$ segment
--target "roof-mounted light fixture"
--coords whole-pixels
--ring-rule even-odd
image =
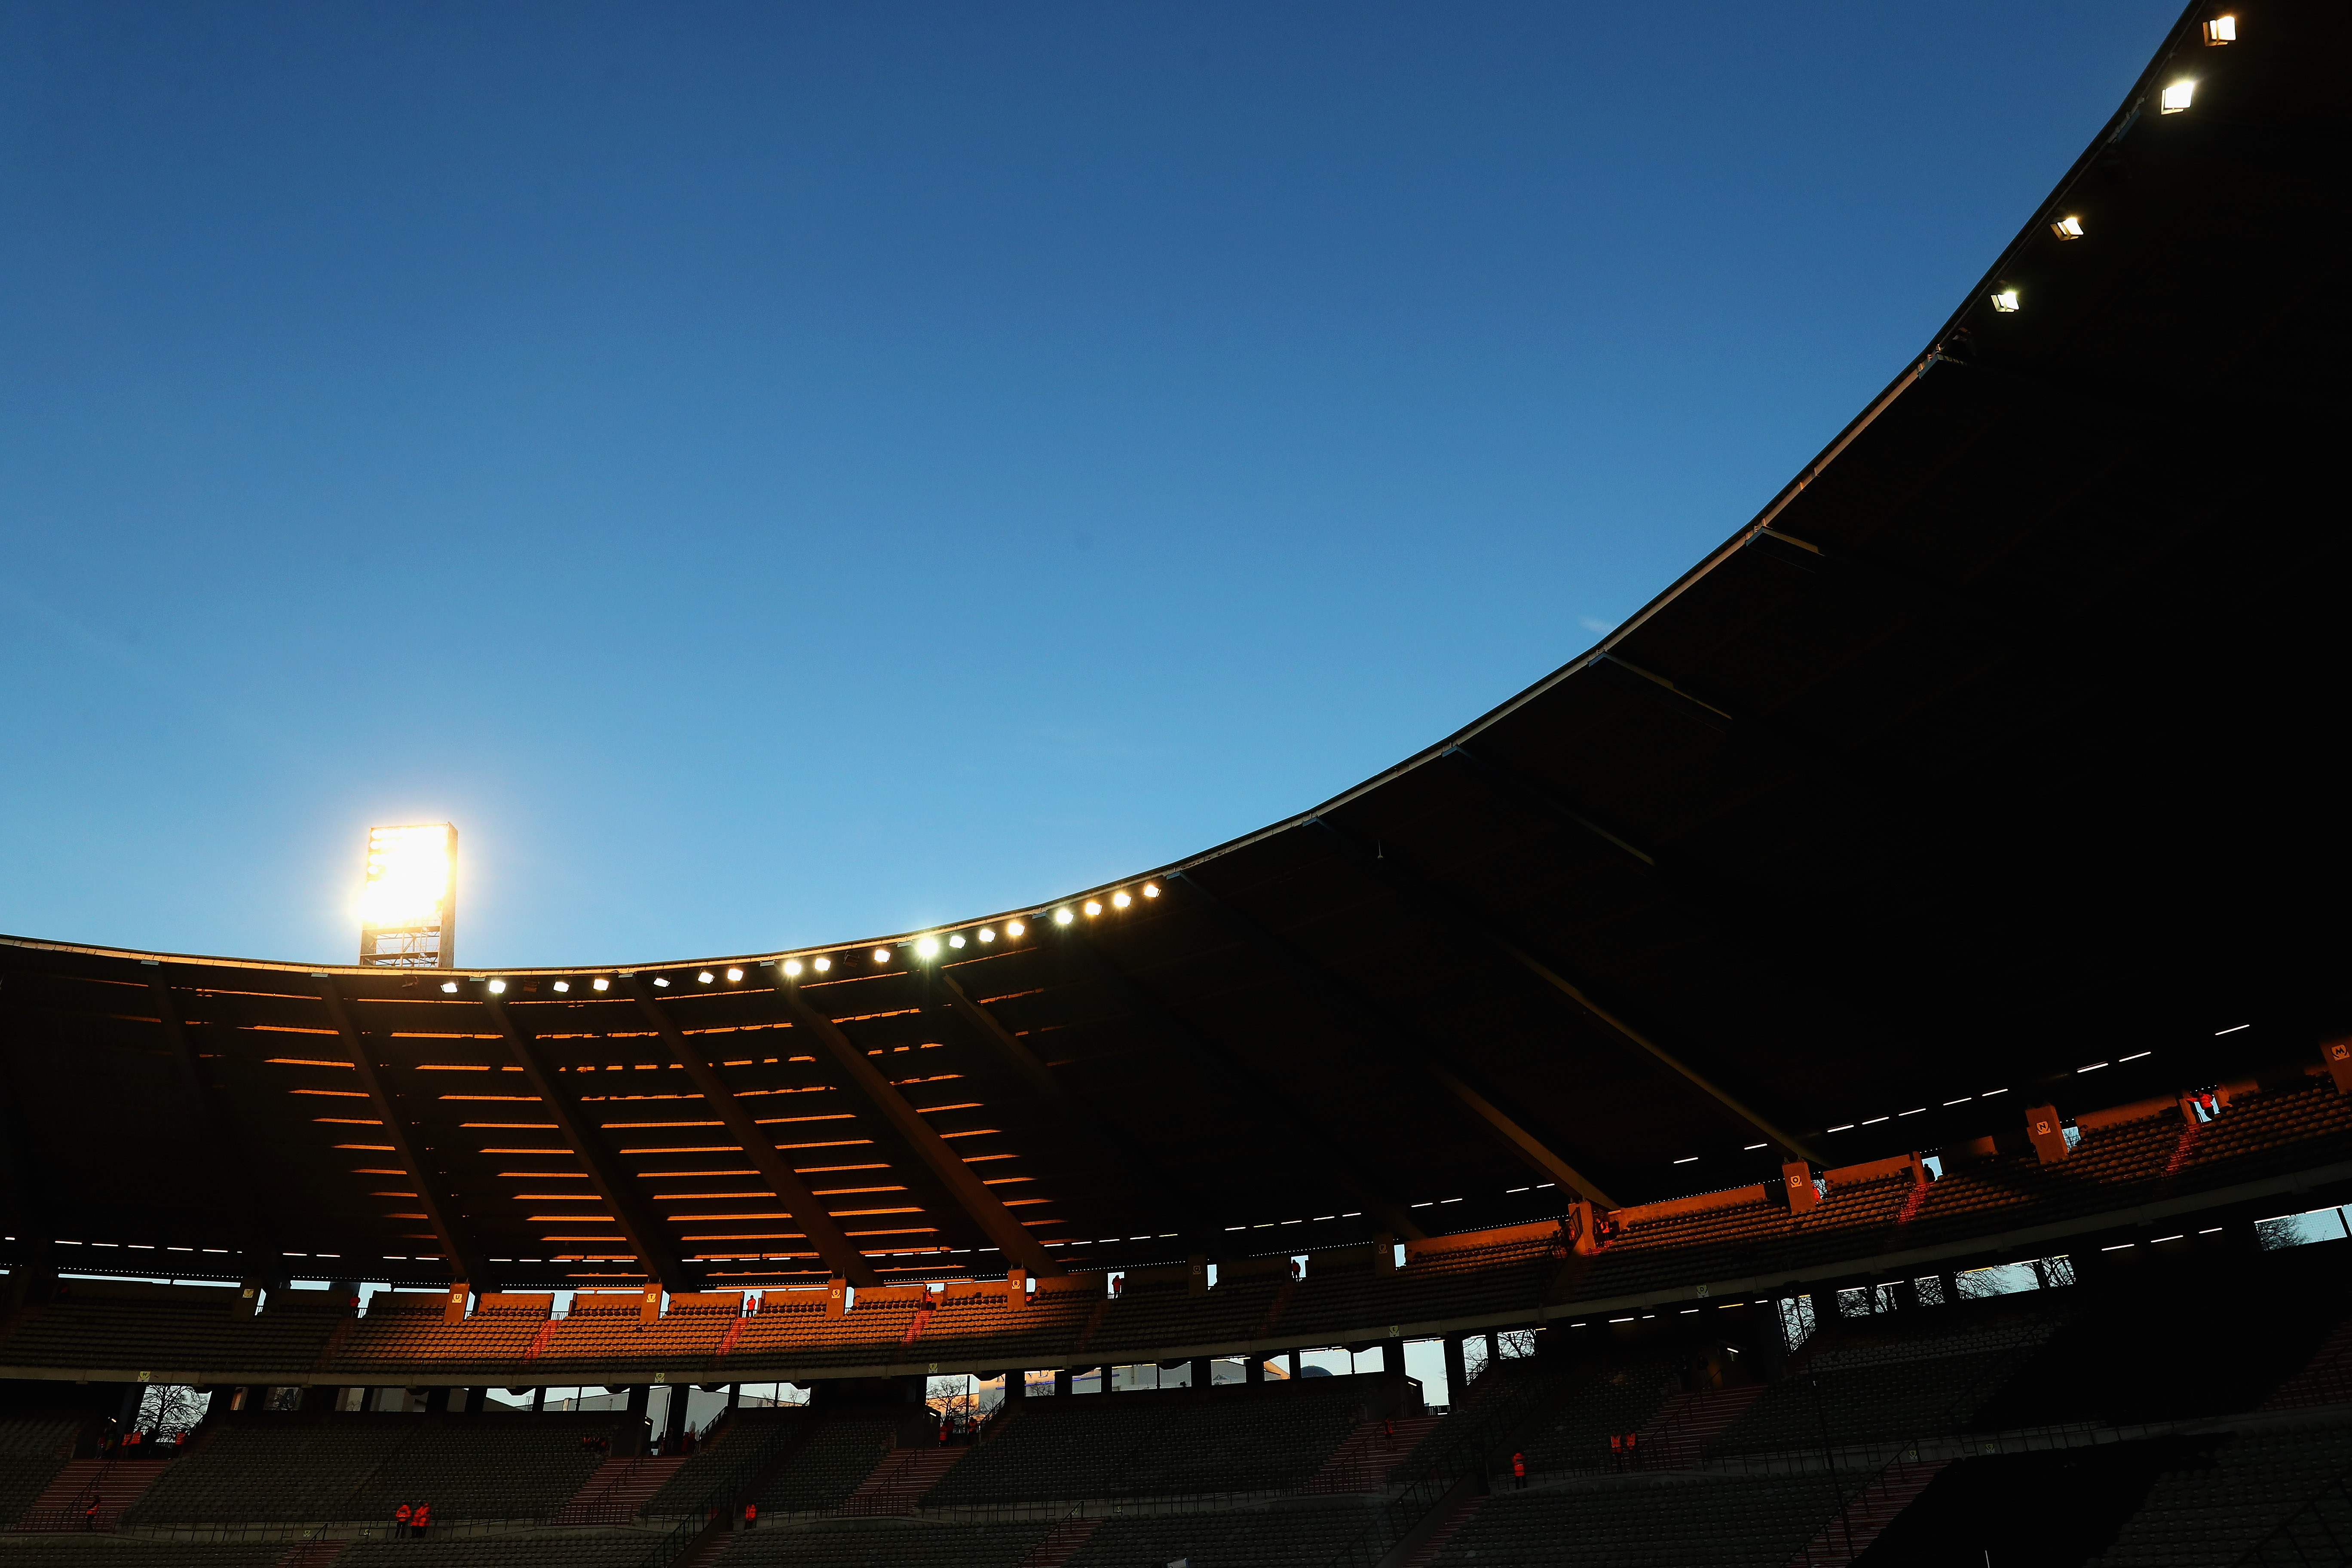
[[[877,964],[887,964],[891,959],[891,951],[886,947],[877,947],[873,952],[873,961]]]
[[[1066,907],[1060,907],[1054,911],[1054,921],[1058,925],[1069,925],[1074,918],[1072,911]]]
[[[966,939],[960,933],[950,935],[948,942],[950,948],[961,950],[966,945]]]
[[[715,976],[709,970],[703,970],[698,973],[697,978],[699,984],[708,984],[713,983]]]
[[[916,944],[916,950],[919,957],[929,958],[937,956],[940,949],[940,941],[934,936],[926,936],[919,939]]]
[[[781,961],[779,966],[782,973],[789,978],[795,978],[803,973],[803,966],[800,960],[788,958]]]
[[[2019,291],[2013,288],[2002,288],[1990,297],[1994,309],[2000,313],[2014,313],[2021,308]]]
[[[818,973],[825,973],[832,966],[832,961],[829,957],[820,956],[812,961],[812,969]]]
[[[2227,46],[2237,41],[2236,17],[2232,15],[2226,14],[2203,23],[2203,34],[2205,44],[2209,47]]]
[[[744,973],[743,970],[739,967],[730,967],[725,973],[725,977],[730,984],[739,983],[743,979]]]
[[[608,991],[610,984],[609,980],[604,977],[597,977],[591,982],[593,989],[598,992]]]
[[[2160,113],[2170,114],[2185,111],[2191,107],[2196,84],[2193,80],[2184,79],[2168,84],[2162,89],[2159,100]]]
[[[459,988],[457,981],[448,981],[442,984],[441,990],[446,994],[456,994]]]
[[[1025,934],[1025,924],[1020,921],[1016,920],[1006,922],[1005,932],[1008,937],[1017,939]]]
[[[1148,899],[1155,899],[1160,896],[1160,890],[1156,883],[1147,882],[1141,889],[1142,895]]]
[[[559,994],[569,993],[570,987],[568,981],[558,980],[552,983],[552,989]]]
[[[653,985],[658,988],[667,988],[670,983],[666,977],[656,976],[652,981]]]
[[[488,982],[488,990],[493,994],[502,994],[507,988],[506,982],[501,979],[493,979]]]
[[[992,927],[982,927],[976,932],[977,940],[983,944],[991,943],[995,940],[996,932]]]
[[[1089,900],[1085,903],[1084,908],[1086,914],[1091,918],[1099,916],[1103,910],[1103,906],[1098,900]]]
[[[2074,216],[2067,216],[2052,222],[2051,228],[2060,241],[2069,241],[2084,237],[2085,231],[2080,218]]]

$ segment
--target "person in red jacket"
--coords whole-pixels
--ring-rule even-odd
[[[1515,1480],[1515,1488],[1524,1489],[1526,1485],[1526,1464],[1523,1453],[1515,1451],[1511,1458],[1512,1471]]]
[[[415,1507],[412,1514],[411,1522],[412,1534],[420,1538],[425,1536],[430,1524],[430,1504],[420,1502]]]
[[[759,1512],[756,1501],[746,1503],[744,1510],[744,1529],[749,1530],[756,1527]]]
[[[412,1510],[408,1504],[403,1503],[396,1508],[394,1514],[394,1533],[396,1538],[404,1538],[408,1535]]]

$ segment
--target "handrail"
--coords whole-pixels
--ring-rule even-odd
[[[2285,1568],[2289,1565],[2339,1564],[2352,1559],[2352,1469],[2348,1469],[2280,1522],[2274,1529],[2234,1562],[2231,1568]],[[2326,1550],[2315,1552],[2306,1548],[2318,1547],[2323,1537]],[[2331,1502],[2336,1521],[2331,1524],[2328,1515]]]

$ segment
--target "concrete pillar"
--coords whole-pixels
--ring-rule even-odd
[[[1251,1384],[1262,1384],[1265,1380],[1265,1361],[1263,1356],[1254,1353],[1246,1357],[1244,1363],[1244,1382]]]
[[[1469,1386],[1464,1346],[1464,1336],[1458,1333],[1445,1336],[1443,1342],[1444,1372],[1446,1382],[1446,1400],[1450,1410],[1459,1408],[1466,1398]]]
[[[446,1385],[437,1385],[428,1389],[425,1394],[425,1409],[426,1414],[441,1414],[448,1412],[450,1390]]]
[[[467,1410],[470,1414],[482,1414],[488,1410],[492,1391],[488,1386],[467,1390]]]
[[[1027,1374],[1025,1371],[1015,1369],[1006,1371],[1003,1374],[1003,1402],[1006,1408],[1026,1397]]]
[[[543,1413],[547,1390],[544,1386],[531,1389],[530,1412],[535,1413]]]
[[[667,1385],[668,1405],[664,1431],[664,1454],[675,1454],[678,1451],[688,1419],[689,1396],[692,1390],[691,1384]]]
[[[1485,1369],[1490,1373],[1499,1363],[1499,1340],[1496,1331],[1488,1331],[1484,1334]]]
[[[1196,1389],[1206,1389],[1213,1385],[1212,1358],[1200,1357],[1192,1359],[1189,1364],[1190,1384]]]
[[[729,1384],[728,1390],[727,1409],[733,1410],[740,1407],[742,1385],[739,1383]]]

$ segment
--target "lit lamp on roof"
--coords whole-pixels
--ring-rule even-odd
[[[446,969],[454,966],[456,830],[452,825],[443,823],[371,827],[368,837],[365,875],[361,899],[361,965],[369,966]]]

